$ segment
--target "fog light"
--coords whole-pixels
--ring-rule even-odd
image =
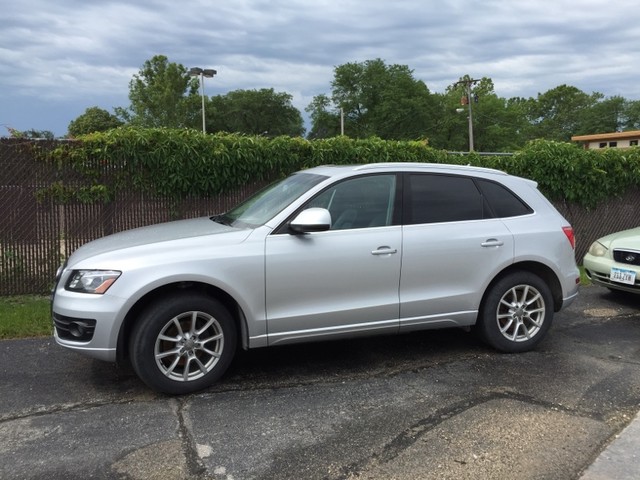
[[[97,322],[95,319],[87,319],[64,316],[53,312],[53,319],[57,334],[60,339],[83,342],[88,342],[92,340],[95,330]]]
[[[82,322],[72,322],[69,326],[68,332],[74,337],[79,338],[81,338],[87,334],[87,325]]]

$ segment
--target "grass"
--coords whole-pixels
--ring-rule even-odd
[[[49,298],[45,296],[26,295],[18,296],[0,297],[0,339],[6,339],[45,336],[51,335],[52,331],[52,323],[51,319]]]
[[[579,266],[581,282],[580,285],[582,286],[586,286],[591,285],[591,282],[587,276],[585,272],[585,270],[583,266]]]

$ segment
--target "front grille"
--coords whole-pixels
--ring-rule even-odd
[[[628,250],[617,250],[617,249],[613,251],[613,257],[616,262],[620,263],[633,265],[640,266],[640,252]]]
[[[69,317],[53,313],[53,321],[59,338],[67,340],[71,340],[81,342],[89,342],[93,337],[97,321],[93,319],[85,319]]]

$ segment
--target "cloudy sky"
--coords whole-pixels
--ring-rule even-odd
[[[381,58],[388,64],[408,65],[432,92],[441,93],[463,75],[492,78],[499,97],[532,97],[565,83],[589,93],[599,92],[608,97],[618,95],[630,100],[640,100],[640,26],[637,0],[242,0],[139,0],[135,1],[81,0],[0,0],[0,136],[7,135],[7,126],[21,130],[49,130],[60,136],[66,134],[68,123],[93,105],[113,112],[114,106],[128,107],[128,83],[146,61],[159,53],[186,67],[214,68],[219,72],[215,78],[205,80],[205,94],[216,95],[239,89],[271,88],[294,95],[294,105],[302,112],[316,94],[329,93],[335,65]]]

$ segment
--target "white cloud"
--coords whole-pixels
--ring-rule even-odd
[[[380,58],[389,63],[407,64],[432,92],[441,92],[464,74],[493,79],[498,95],[528,97],[565,83],[589,93],[597,90],[607,96],[620,95],[629,99],[640,99],[636,62],[640,51],[640,26],[632,20],[637,8],[634,0],[585,0],[578,5],[568,0],[510,0],[426,2],[419,0],[254,0],[198,1],[140,0],[135,3],[106,0],[88,2],[77,0],[23,0],[0,12],[0,120],[20,129],[35,128],[36,120],[52,122],[42,127],[64,135],[69,121],[90,106],[126,106],[129,82],[146,60],[159,53],[182,65],[216,68],[220,74],[206,84],[207,95],[219,94],[240,88],[271,88],[293,94],[295,106],[302,111],[316,93],[329,93],[334,67],[345,63]],[[39,119],[26,116],[26,112],[39,112]]]

